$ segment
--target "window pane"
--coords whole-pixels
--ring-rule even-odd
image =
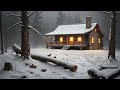
[[[70,41],[73,41],[73,37],[70,37]]]
[[[98,43],[102,42],[101,41],[99,37],[98,39]]]
[[[82,41],[82,37],[78,37],[78,41]]]
[[[63,42],[63,37],[60,37],[60,42]]]
[[[94,37],[92,37],[92,44],[94,44]]]

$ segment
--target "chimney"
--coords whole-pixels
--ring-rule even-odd
[[[87,29],[91,28],[92,19],[93,18],[89,16],[87,17],[86,18],[86,29]]]

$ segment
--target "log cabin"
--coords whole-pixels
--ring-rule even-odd
[[[45,34],[46,40],[45,39],[46,43],[46,47],[49,48],[47,47],[56,48],[62,48],[70,46],[77,47],[81,49],[90,50],[94,50],[103,49],[103,38],[104,36],[100,27],[98,23],[92,23],[92,17],[86,17],[86,24],[82,24],[66,25],[61,25],[59,26],[52,32]]]

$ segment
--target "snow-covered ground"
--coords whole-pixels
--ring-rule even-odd
[[[92,68],[96,69],[100,67],[101,65],[104,66],[120,66],[120,50],[118,50],[116,51],[116,55],[117,61],[114,61],[110,62],[107,58],[108,51],[106,50],[69,50],[51,49],[40,48],[38,49],[31,49],[31,53],[33,53],[37,55],[41,55],[46,56],[50,54],[53,54],[51,55],[52,59],[55,55],[58,60],[66,62],[77,65],[78,67],[77,71],[75,72],[71,72],[71,71],[60,66],[55,65],[51,63],[47,63],[39,61],[33,60],[34,59],[26,60],[21,60],[19,56],[15,55],[15,53],[10,51],[9,52],[4,54],[5,55],[0,55],[0,79],[21,79],[22,76],[26,76],[27,79],[88,79],[90,78],[88,74],[87,75],[87,70]],[[4,64],[7,60],[8,63],[8,61],[12,63],[13,67],[13,70],[11,71],[5,71],[3,70]],[[33,64],[37,66],[37,68],[30,68],[29,66]],[[48,71],[44,72],[42,71],[42,69],[46,69]],[[111,71],[112,70],[107,70],[109,71],[105,73],[110,73]],[[28,65],[25,64],[27,63]]]

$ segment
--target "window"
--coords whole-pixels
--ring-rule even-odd
[[[63,37],[60,37],[60,42],[63,42]]]
[[[82,41],[82,37],[78,37],[78,41],[82,42],[80,41]]]
[[[99,39],[98,37],[98,43],[102,42],[101,41],[100,37]]]
[[[92,44],[94,44],[94,37],[92,37]]]
[[[95,27],[95,32],[97,32],[97,29]]]
[[[73,37],[70,37],[70,41],[73,41]]]

